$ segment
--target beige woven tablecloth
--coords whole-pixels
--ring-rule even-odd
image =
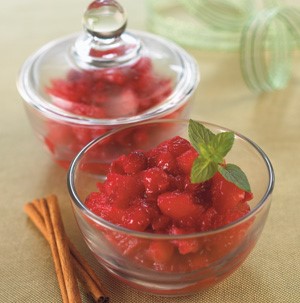
[[[239,57],[237,53],[218,53],[189,50],[196,58],[200,66],[202,77],[198,92],[197,102],[193,106],[192,117],[223,125],[245,134],[259,144],[270,157],[276,173],[276,182],[270,214],[263,233],[255,249],[241,267],[225,281],[215,287],[192,296],[181,298],[162,298],[140,293],[120,283],[108,275],[97,263],[83,242],[76,225],[70,207],[66,185],[66,172],[52,163],[49,156],[45,153],[40,143],[34,136],[15,87],[15,82],[18,70],[23,61],[35,50],[50,40],[81,30],[80,20],[82,12],[89,2],[76,0],[53,1],[21,0],[1,0],[0,7],[0,77],[1,95],[0,128],[0,301],[5,303],[14,302],[32,303],[41,302],[61,302],[50,251],[47,244],[24,214],[22,209],[25,202],[53,193],[58,195],[67,232],[78,248],[91,263],[102,278],[110,293],[112,303],[132,303],[139,302],[152,303],[183,302],[192,303],[196,302],[223,303],[243,302],[280,303],[284,302],[295,303],[300,302],[300,121],[300,53],[294,53],[292,80],[286,89],[278,92],[256,95],[250,92],[243,82],[239,67]],[[120,0],[129,13],[129,27],[137,29],[146,29],[146,6],[143,0]],[[84,303],[92,300],[83,294]]]

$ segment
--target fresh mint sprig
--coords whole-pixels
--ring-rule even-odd
[[[205,127],[202,124],[191,119],[189,122],[188,133],[190,141],[193,146],[199,153],[199,157],[194,161],[191,172],[191,183],[198,183],[206,181],[213,177],[216,172],[219,172],[225,179],[234,184],[241,189],[250,192],[251,190],[248,180],[244,172],[236,165],[230,163],[226,164],[224,160],[225,157],[231,149],[234,143],[234,132],[224,132],[215,134]]]

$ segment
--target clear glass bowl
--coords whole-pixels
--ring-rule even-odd
[[[45,45],[26,60],[21,68],[17,84],[19,92],[22,97],[28,117],[35,132],[57,163],[64,167],[68,167],[75,155],[91,140],[117,127],[151,119],[166,118],[182,118],[187,117],[191,101],[199,81],[199,73],[196,61],[184,50],[173,43],[158,36],[140,31],[125,31],[127,20],[124,10],[116,1],[102,1],[96,0],[88,6],[83,18],[84,32],[58,39]]]
[[[68,175],[68,187],[75,216],[84,239],[90,249],[101,264],[112,274],[125,283],[133,287],[146,292],[167,296],[186,295],[214,285],[224,279],[240,266],[254,247],[264,227],[268,215],[274,183],[274,173],[270,161],[261,148],[241,134],[235,133],[235,142],[233,148],[225,159],[239,166],[245,171],[250,183],[254,197],[249,203],[251,210],[245,217],[223,227],[211,231],[182,235],[165,235],[133,231],[113,224],[104,220],[91,212],[85,205],[85,199],[92,192],[97,190],[96,183],[106,180],[103,167],[121,155],[126,154],[136,149],[148,150],[156,146],[162,141],[177,135],[187,138],[188,120],[159,120],[150,122],[139,123],[110,132],[89,143],[76,157],[72,163]],[[170,243],[196,241],[200,247],[197,252],[179,255],[169,264],[158,264],[149,260],[148,253],[151,246],[155,244],[164,247]],[[121,138],[124,140],[137,131],[141,134],[140,144],[133,146],[129,144],[120,149],[114,149],[115,142]],[[229,130],[222,127],[207,123],[202,123],[215,133]],[[110,152],[106,152],[107,146],[111,146]]]

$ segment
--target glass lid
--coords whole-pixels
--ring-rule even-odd
[[[127,20],[126,13],[119,3],[113,0],[96,0],[89,5],[83,16],[83,25],[84,31],[49,43],[43,47],[26,60],[19,75],[18,86],[20,93],[25,101],[52,118],[58,120],[65,120],[85,124],[115,124],[138,121],[142,118],[158,117],[183,104],[194,90],[199,80],[199,74],[197,65],[192,57],[181,48],[169,41],[152,34],[138,31],[126,31]]]

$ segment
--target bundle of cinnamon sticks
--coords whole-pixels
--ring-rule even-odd
[[[105,303],[109,302],[109,297],[105,295],[101,282],[97,275],[87,262],[80,254],[65,233],[56,195],[52,195],[46,198],[37,199],[25,204],[24,209],[25,212],[42,234],[48,242],[50,246],[63,303],[78,303],[82,302],[76,277],[80,280],[87,292],[91,294],[95,302],[100,303]]]

